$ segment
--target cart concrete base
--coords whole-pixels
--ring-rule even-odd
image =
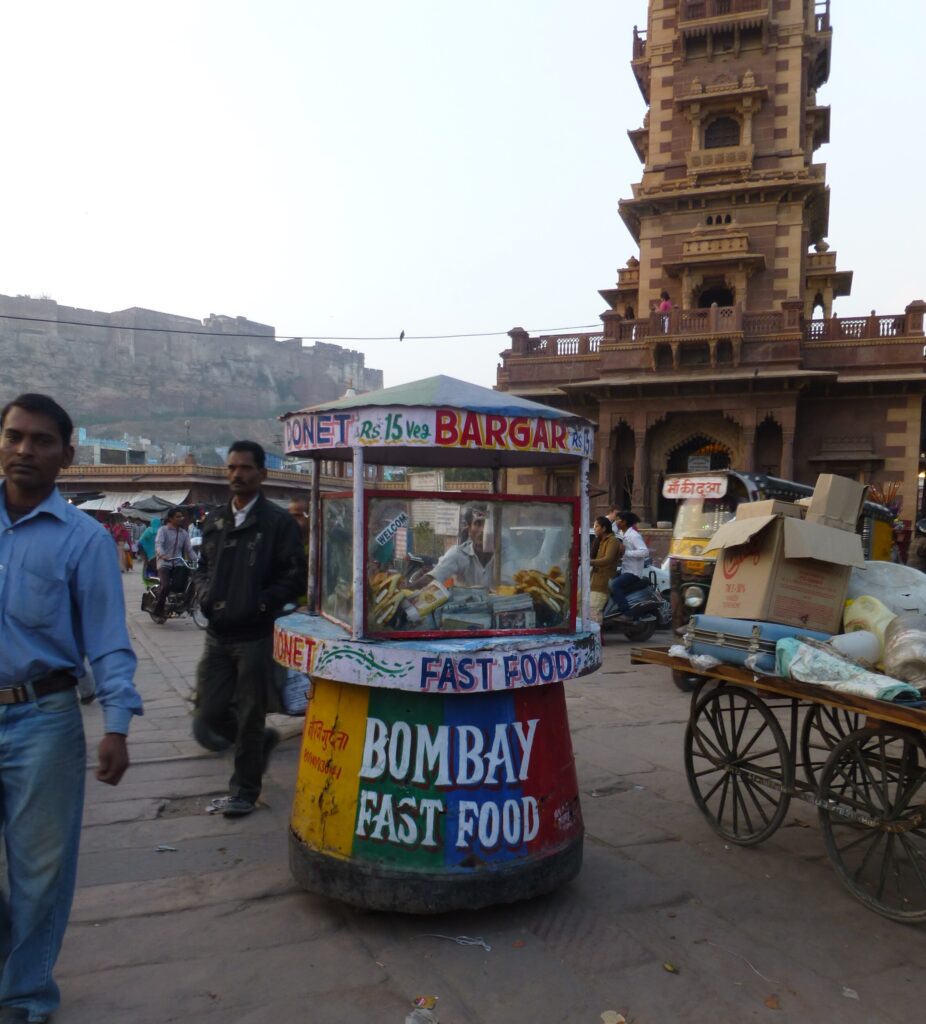
[[[484,871],[421,875],[393,869],[379,863],[337,859],[312,850],[291,831],[289,838],[290,868],[294,879],[305,890],[363,908],[380,911],[420,914],[433,914],[462,909],[476,909],[491,905],[515,902],[551,892],[575,878],[581,869],[583,854],[583,834],[571,840],[567,846],[540,859]]]

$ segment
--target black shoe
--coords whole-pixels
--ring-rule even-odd
[[[256,806],[254,802],[245,799],[240,797],[231,797],[221,812],[227,818],[233,818],[246,816],[254,811]]]
[[[27,1022],[30,1020],[27,1008],[9,1005],[0,1007],[0,1024],[13,1024],[13,1022]],[[46,1021],[48,1017],[43,1017],[36,1020]]]
[[[266,773],[269,765],[270,759],[274,751],[279,744],[281,739],[279,731],[272,727],[268,727],[264,729],[263,740],[263,747],[261,771],[262,775]]]

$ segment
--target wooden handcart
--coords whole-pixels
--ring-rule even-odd
[[[700,678],[694,690],[684,744],[686,774],[694,800],[713,829],[729,843],[754,846],[772,835],[785,818],[792,796],[817,806],[826,851],[846,889],[868,908],[891,919],[907,923],[926,921],[926,710],[844,694],[828,688],[760,674],[723,664],[709,670],[696,670],[687,660],[670,657],[666,648],[633,649],[631,662],[659,665]]]

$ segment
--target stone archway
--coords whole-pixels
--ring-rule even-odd
[[[674,503],[666,504],[661,496],[662,482],[673,453],[696,441],[716,445],[729,455],[729,465],[734,468],[741,466],[745,455],[741,426],[719,412],[708,413],[671,413],[661,422],[650,429],[647,439],[648,463],[650,470],[646,499],[646,506],[653,511],[656,520],[672,518]]]

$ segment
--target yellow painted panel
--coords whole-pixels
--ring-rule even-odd
[[[871,549],[870,560],[890,561],[893,547],[893,531],[890,523],[881,521],[872,521]]]
[[[364,744],[369,688],[313,678],[313,694],[306,716],[291,821],[292,829],[313,850],[347,858],[351,855],[356,814],[359,776]]]

